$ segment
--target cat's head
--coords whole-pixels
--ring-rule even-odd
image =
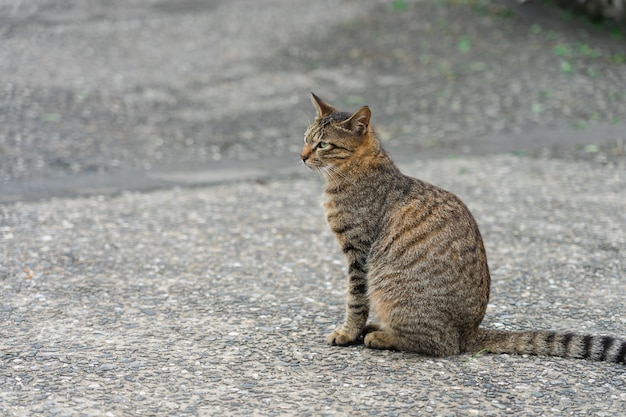
[[[318,170],[330,177],[332,171],[340,171],[343,166],[354,161],[367,150],[366,148],[374,145],[378,147],[378,141],[373,137],[369,123],[371,115],[369,108],[365,106],[353,113],[341,112],[312,93],[312,101],[317,110],[317,114],[314,120],[306,131],[304,137],[304,147],[301,154],[301,159],[307,167]]]

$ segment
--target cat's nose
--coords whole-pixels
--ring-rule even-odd
[[[306,162],[309,158],[310,156],[310,152],[302,152],[300,156],[301,156],[301,158],[302,162]]]

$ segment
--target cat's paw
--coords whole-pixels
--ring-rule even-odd
[[[394,339],[392,335],[384,331],[377,330],[366,334],[364,340],[364,344],[368,347],[374,349],[394,349]]]
[[[353,344],[357,342],[360,336],[360,332],[350,332],[345,330],[344,327],[337,327],[331,334],[327,336],[327,343],[332,346],[347,346]]]

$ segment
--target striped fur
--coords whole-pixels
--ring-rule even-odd
[[[480,328],[489,297],[490,278],[485,250],[477,224],[466,206],[455,195],[429,184],[402,174],[381,147],[370,122],[371,111],[365,106],[353,114],[340,112],[314,95],[313,102],[317,110],[317,117],[306,131],[301,159],[307,167],[322,173],[326,179],[324,207],[328,224],[335,235],[346,258],[348,267],[348,285],[345,322],[327,337],[328,344],[341,346],[362,342],[370,348],[413,351],[438,356],[485,350],[498,353],[549,355],[624,363],[626,359],[626,342],[608,336],[593,336],[541,331],[507,332]],[[367,324],[370,311],[376,318],[376,323]]]
[[[560,333],[545,331],[509,332],[486,329],[480,329],[480,336],[472,345],[476,351],[480,346],[486,346],[492,353],[507,353],[541,355],[545,355],[613,362],[626,364],[626,342],[610,336],[602,336],[582,335],[571,333]]]

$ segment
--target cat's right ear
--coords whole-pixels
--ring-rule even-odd
[[[341,126],[351,132],[359,136],[363,135],[367,130],[369,125],[371,116],[371,112],[368,106],[364,106],[357,111],[346,120],[340,123],[340,127]]]
[[[331,105],[325,102],[313,93],[311,93],[311,96],[312,102],[316,108],[318,117],[322,117],[336,111],[336,109]]]

